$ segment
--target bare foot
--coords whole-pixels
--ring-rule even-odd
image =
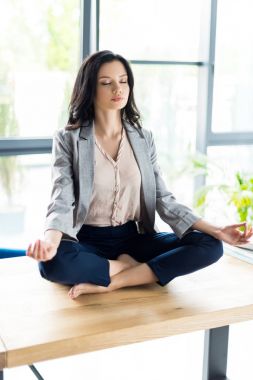
[[[84,283],[82,284],[78,284],[73,286],[70,290],[68,294],[71,299],[75,299],[76,298],[80,295],[82,294],[101,293],[109,292],[111,289],[108,287],[101,286],[88,283]]]
[[[119,257],[116,259],[120,261],[128,264],[128,268],[134,267],[141,264],[141,263],[132,258],[130,255],[126,254],[122,254],[118,256]]]
[[[109,292],[113,290],[113,286],[111,284],[107,287],[97,285],[88,283],[84,283],[82,284],[78,284],[73,286],[68,293],[71,299],[76,299],[79,295],[83,294],[100,293],[104,293]],[[125,264],[126,264],[124,269],[123,270],[131,268],[140,265],[141,263],[132,258],[130,255],[126,254],[122,254],[118,256],[117,260]]]

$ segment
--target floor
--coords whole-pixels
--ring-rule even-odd
[[[202,380],[203,332],[195,332],[151,341],[84,354],[66,358],[36,364],[36,368],[38,369],[45,380],[125,380],[134,379],[157,380],[161,375],[164,379],[179,380]],[[230,328],[229,355],[227,376],[231,380],[238,380],[253,379],[253,321],[233,324]],[[29,367],[20,367],[6,370],[5,371],[5,380],[36,380]]]

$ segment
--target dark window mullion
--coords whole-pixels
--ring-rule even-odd
[[[253,143],[253,133],[249,132],[241,132],[215,133],[211,132],[208,136],[208,146],[212,146],[231,145],[252,145]]]
[[[96,0],[96,50],[99,51],[99,47],[100,33],[100,0]]]
[[[206,127],[206,139],[205,144],[204,151],[207,152],[207,148],[209,144],[209,138],[211,134],[212,126],[213,99],[214,81],[215,59],[216,36],[217,16],[217,0],[211,0],[211,11],[210,30],[210,34],[209,57],[209,62],[210,64],[208,72],[208,85],[207,104]]]
[[[202,61],[176,61],[158,60],[130,60],[131,63],[134,64],[154,65],[175,65],[194,66],[208,66],[209,64],[208,62]]]
[[[217,0],[210,0],[210,19],[207,31],[209,35],[208,54],[208,61],[206,67],[200,67],[199,73],[198,94],[198,101],[197,124],[196,146],[196,150],[206,155],[209,142],[208,137],[210,133],[212,120],[213,89],[215,55],[216,33],[217,5]],[[205,184],[205,175],[200,175],[195,178],[195,190],[196,190]]]
[[[92,1],[90,0],[81,0],[80,4],[81,6],[81,20],[80,25],[81,29],[80,48],[80,53],[81,61],[88,55],[90,54],[91,50],[91,26],[92,22],[91,18],[92,10]]]
[[[52,149],[52,138],[9,138],[7,139],[0,139],[0,156],[24,155],[28,154],[32,154],[51,153]]]

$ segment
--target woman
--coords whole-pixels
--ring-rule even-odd
[[[167,189],[160,172],[156,157],[156,151],[152,133],[140,126],[140,117],[133,95],[134,79],[130,66],[124,58],[109,51],[100,51],[88,57],[82,64],[78,73],[71,98],[69,120],[66,128],[55,133],[53,144],[53,185],[51,201],[48,208],[44,240],[38,240],[27,248],[27,255],[39,261],[40,274],[48,280],[72,286],[68,295],[74,299],[81,294],[106,292],[125,287],[158,282],[162,287],[176,277],[190,273],[205,267],[219,260],[223,252],[221,240],[231,244],[244,244],[252,235],[252,229],[248,229],[246,223],[217,227],[199,218],[190,209],[176,201],[174,197]],[[155,209],[166,223],[170,225],[175,233],[158,233],[155,228]],[[239,226],[244,226],[244,233],[239,230]]]

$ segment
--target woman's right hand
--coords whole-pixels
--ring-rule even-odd
[[[38,261],[48,261],[52,259],[56,254],[57,252],[58,244],[53,243],[49,241],[37,239],[33,244],[29,244],[28,249],[27,247],[26,255]]]

